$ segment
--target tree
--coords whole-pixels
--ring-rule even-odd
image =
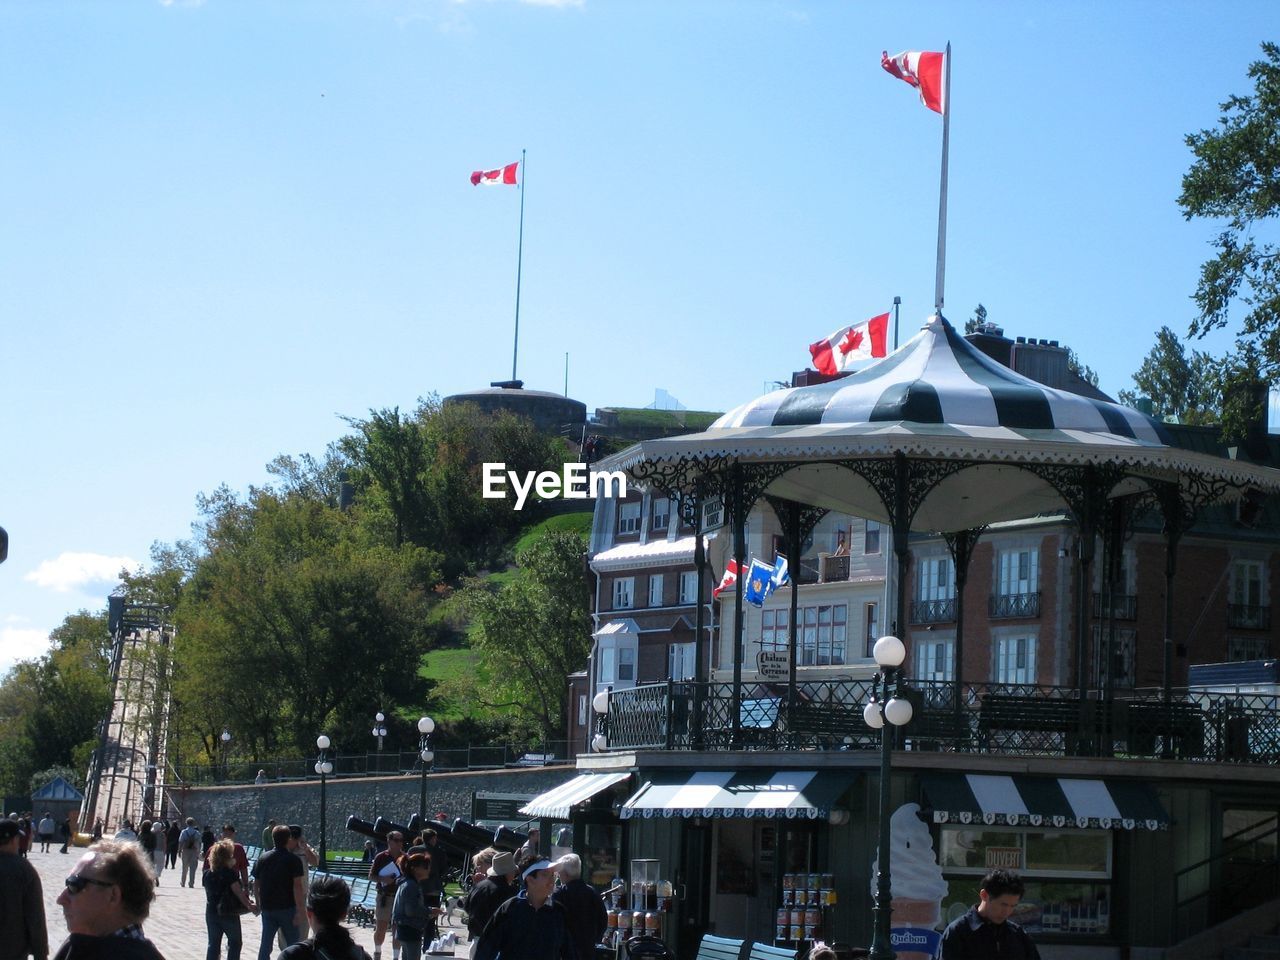
[[[1093,387],[1097,388],[1099,381],[1098,374],[1090,367],[1082,362],[1073,349],[1067,347],[1067,362],[1068,370]]]
[[[473,616],[473,647],[478,651],[492,689],[476,692],[486,706],[506,708],[520,714],[547,740],[565,735],[567,675],[584,667],[591,649],[590,590],[584,571],[586,539],[578,533],[551,531],[544,533],[518,555],[520,570],[516,578],[494,590],[490,585],[474,583],[467,588],[466,602]]]
[[[1237,332],[1235,351],[1223,360],[1223,423],[1230,437],[1242,437],[1248,422],[1258,413],[1259,394],[1249,386],[1260,376],[1272,380],[1280,368],[1280,248],[1259,238],[1267,235],[1266,222],[1280,214],[1280,45],[1266,41],[1261,46],[1265,58],[1249,65],[1248,76],[1255,82],[1252,95],[1233,95],[1219,105],[1222,112],[1217,126],[1185,137],[1195,159],[1183,180],[1179,204],[1186,219],[1204,218],[1220,223],[1221,230],[1213,242],[1217,254],[1203,264],[1194,297],[1199,313],[1190,324],[1190,336],[1202,337],[1213,329],[1228,327],[1232,307],[1241,303],[1246,309]]]
[[[1215,363],[1207,353],[1195,351],[1188,357],[1177,335],[1166,325],[1157,332],[1156,343],[1132,378],[1139,391],[1120,391],[1119,400],[1130,406],[1136,406],[1140,395],[1151,399],[1153,415],[1159,418],[1174,418],[1183,423],[1203,424],[1217,421],[1219,413],[1215,398],[1219,377]]]
[[[964,328],[965,335],[969,335],[978,332],[979,328],[986,322],[987,314],[987,310],[980,302],[975,309],[973,317],[966,320]]]

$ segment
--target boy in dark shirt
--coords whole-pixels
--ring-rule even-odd
[[[1023,880],[1013,871],[995,869],[983,878],[979,893],[979,903],[949,925],[942,934],[940,960],[986,960],[996,956],[1008,960],[1040,960],[1037,949],[1026,932],[1016,923],[1009,919],[1025,891]]]

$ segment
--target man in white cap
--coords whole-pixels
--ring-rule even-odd
[[[475,885],[468,896],[465,907],[468,917],[467,925],[471,957],[475,957],[479,937],[493,915],[502,904],[515,896],[517,891],[514,882],[516,868],[514,856],[510,852],[502,851],[494,855],[492,863],[486,871],[486,878]]]
[[[577,954],[569,932],[564,907],[550,899],[557,875],[550,860],[534,856],[520,861],[519,868],[524,888],[519,895],[504,902],[493,915],[482,931],[473,960],[576,960]]]
[[[579,960],[593,960],[595,946],[600,943],[607,928],[607,911],[597,891],[581,877],[582,869],[581,859],[577,854],[568,853],[553,862],[552,866],[563,884],[552,894],[552,900],[565,908],[569,935],[574,945]]]

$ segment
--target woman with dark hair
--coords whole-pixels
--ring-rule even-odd
[[[420,960],[424,940],[428,943],[437,936],[435,918],[437,913],[429,880],[432,869],[432,859],[425,853],[415,852],[403,857],[400,865],[404,880],[397,890],[392,911],[392,921],[395,931],[395,938],[401,943],[403,960]]]
[[[153,830],[153,821],[146,819],[138,827],[138,841],[142,847],[148,860],[152,862],[154,871],[154,857],[156,848],[155,837]],[[159,886],[159,879],[158,874],[155,878],[155,885]]]
[[[227,960],[239,960],[242,944],[240,914],[251,911],[256,915],[258,911],[243,888],[235,865],[234,840],[224,839],[211,846],[209,857],[209,869],[203,873],[202,881],[206,894],[206,909],[205,916],[208,939],[206,960],[218,960],[223,936],[227,941]]]
[[[182,827],[176,819],[169,823],[166,838],[166,843],[168,858],[167,863],[170,868],[176,867],[178,852],[178,842]]]
[[[347,883],[339,877],[322,874],[310,885],[306,907],[309,920],[315,933],[312,937],[285,948],[278,956],[277,960],[312,960],[321,956],[336,960],[371,960],[367,952],[354,942],[348,930],[342,926],[350,905],[351,893]]]

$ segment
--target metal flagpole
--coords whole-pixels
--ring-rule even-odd
[[[894,308],[894,350],[897,351],[899,344],[899,311],[901,300],[901,296],[895,296],[893,300]]]
[[[525,160],[526,152],[523,148],[520,166],[519,189],[521,198],[520,209],[518,251],[517,284],[515,306],[515,329],[514,336],[512,381],[517,380],[517,368],[519,324],[520,295],[522,263],[523,218],[526,177],[526,165]],[[944,170],[945,168],[945,134],[944,136]]]
[[[949,141],[949,121],[951,109],[950,95],[951,49],[949,41],[945,49],[944,60],[943,131],[937,256],[935,295],[935,311],[937,315],[942,316],[944,301],[945,255],[947,204],[947,184]]]

